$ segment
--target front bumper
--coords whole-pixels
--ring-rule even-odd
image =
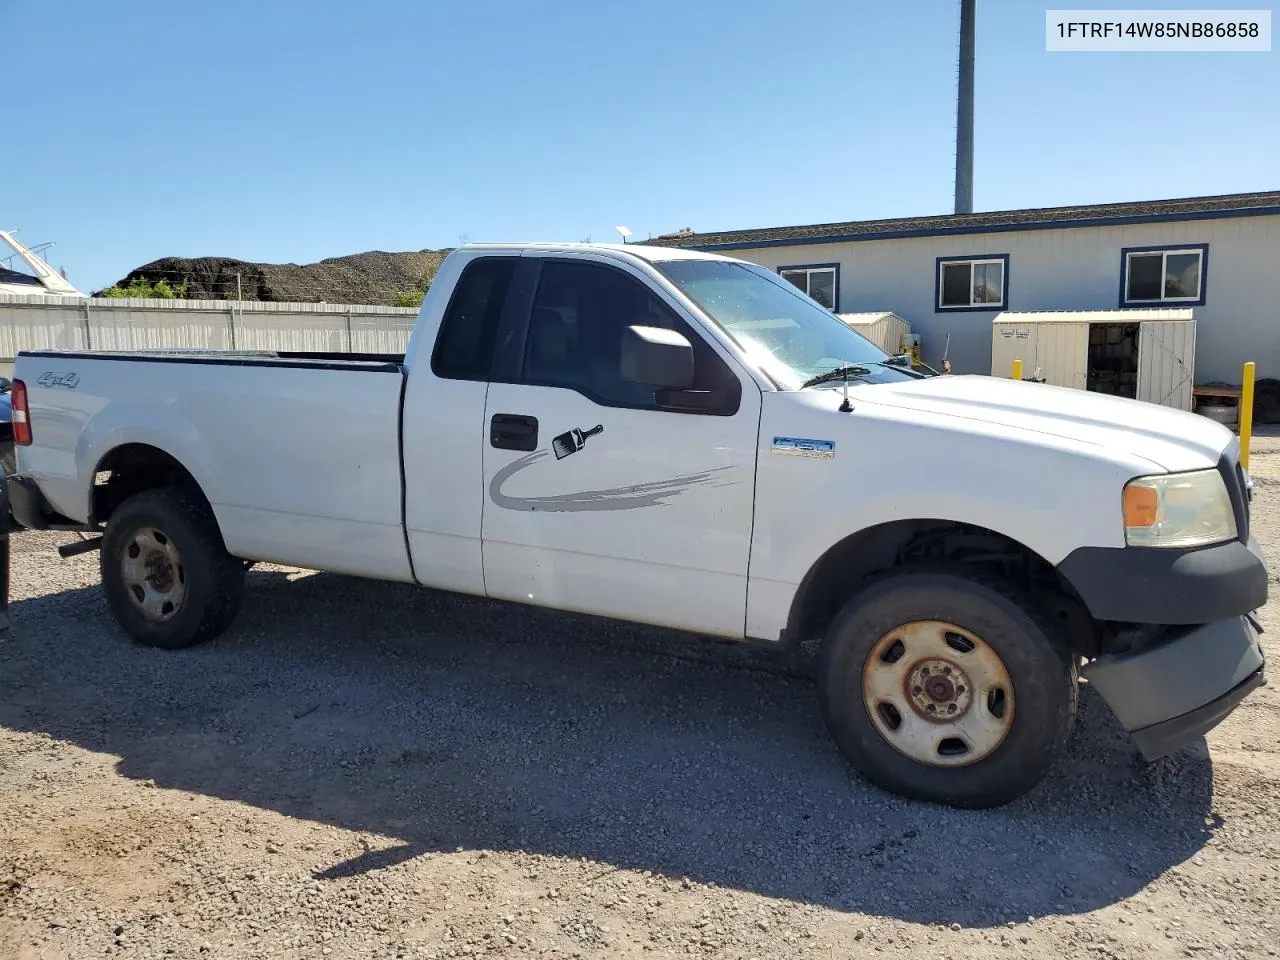
[[[1141,547],[1106,548],[1085,546],[1072,552],[1057,566],[1061,576],[1070,583],[1095,619],[1143,624],[1174,625],[1204,624],[1249,613],[1265,604],[1268,593],[1268,576],[1263,554],[1255,537],[1246,542],[1236,539],[1202,548],[1176,549]]]
[[[1100,657],[1087,665],[1081,673],[1106,702],[1146,759],[1152,760],[1181,748],[1221,722],[1250,692],[1265,683],[1265,659],[1258,640],[1261,629],[1251,616],[1238,616],[1183,630],[1170,639],[1132,651]]]
[[[1095,620],[1151,625],[1204,625],[1250,613],[1267,602],[1268,574],[1261,549],[1251,533],[1250,503],[1253,485],[1239,463],[1239,447],[1233,442],[1216,463],[1235,515],[1237,538],[1208,546],[1184,549],[1128,546],[1119,548],[1085,547],[1073,551],[1057,565],[1060,576],[1071,585]]]

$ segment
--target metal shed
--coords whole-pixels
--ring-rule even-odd
[[[861,335],[889,354],[900,354],[904,349],[904,338],[911,333],[911,328],[905,319],[891,311],[875,311],[873,312],[847,313],[836,314],[839,318]]]
[[[994,318],[992,330],[992,376],[1011,377],[1012,361],[1022,360],[1024,378],[1037,375],[1052,384],[1129,397],[1186,410],[1192,410],[1196,324],[1192,308],[1158,308],[1150,309],[1032,312],[1002,312]]]

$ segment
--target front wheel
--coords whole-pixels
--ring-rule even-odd
[[[148,490],[132,496],[111,513],[100,551],[100,571],[108,606],[125,631],[141,644],[168,649],[185,648],[215,637],[229,626],[240,606],[245,587],[243,562],[227,554],[215,517],[201,498],[180,490]]]
[[[1033,609],[1002,583],[976,580],[964,573],[945,571],[901,574],[876,584],[853,598],[836,616],[823,647],[819,681],[823,714],[838,746],[857,771],[880,786],[904,796],[959,807],[982,808],[1008,803],[1035,787],[1053,764],[1074,725],[1077,685],[1074,660],[1052,640]]]

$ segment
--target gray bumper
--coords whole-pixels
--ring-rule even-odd
[[[1176,750],[1219,724],[1249,692],[1265,683],[1264,657],[1258,641],[1259,628],[1250,616],[1229,618],[1190,629],[1169,640],[1129,653],[1101,657],[1087,665],[1081,673],[1106,701],[1145,758],[1152,760]]]

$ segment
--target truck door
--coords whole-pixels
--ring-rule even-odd
[[[759,387],[727,361],[670,302],[633,267],[589,256],[524,259],[526,303],[516,331],[504,328],[487,397],[482,532],[485,587],[493,597],[728,636],[743,636],[760,404]],[[619,369],[623,333],[630,324],[679,330],[695,348],[695,387],[714,400],[697,412],[681,412],[664,391],[624,380]]]

